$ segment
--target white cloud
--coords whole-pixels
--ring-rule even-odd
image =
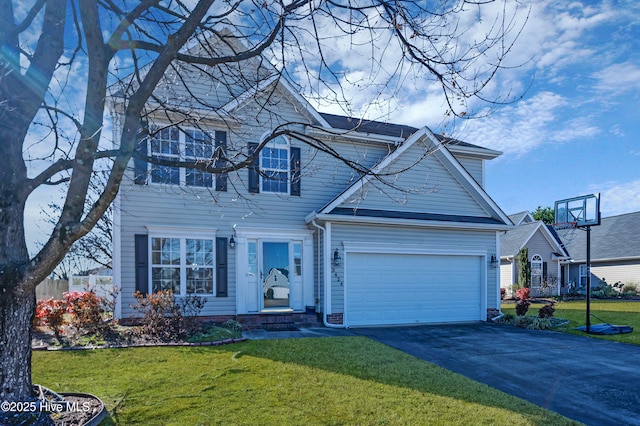
[[[592,76],[596,81],[594,89],[607,96],[618,96],[636,90],[640,90],[640,65],[628,61],[626,62],[613,64],[599,71],[592,74]]]
[[[531,98],[500,110],[495,114],[483,119],[467,121],[460,129],[456,137],[510,154],[520,156],[529,152],[544,144],[555,143],[563,143],[590,137],[599,133],[599,129],[591,124],[584,118],[568,120],[561,118],[569,107],[568,99],[551,92],[541,92]]]
[[[640,211],[640,180],[626,182],[605,182],[601,184],[594,184],[589,187],[589,192],[597,193],[601,193],[601,213],[603,217],[611,216],[626,213]]]

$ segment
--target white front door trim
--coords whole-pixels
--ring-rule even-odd
[[[236,314],[258,313],[261,308],[248,305],[247,301],[249,297],[248,291],[253,291],[249,289],[248,250],[248,240],[265,241],[302,241],[302,301],[299,306],[291,306],[296,310],[302,310],[307,306],[311,306],[315,304],[313,288],[313,265],[314,253],[313,230],[268,229],[256,228],[235,228],[236,252]]]

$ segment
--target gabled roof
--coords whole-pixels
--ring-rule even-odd
[[[562,243],[557,234],[541,221],[534,221],[536,222],[523,223],[508,231],[500,236],[500,247],[501,257],[508,257],[517,255],[518,252],[527,245],[533,236],[539,231],[557,254],[558,257],[565,257],[569,255],[564,248]],[[518,215],[509,215],[510,218]]]
[[[437,222],[457,222],[503,226],[511,226],[511,222],[506,215],[488,195],[484,190],[468,173],[427,127],[424,127],[416,131],[395,150],[373,167],[371,173],[360,178],[339,195],[317,212],[312,213],[305,219],[309,222],[318,217],[328,215],[351,217],[364,216],[371,218],[404,219]],[[433,146],[433,155],[438,155],[440,160],[447,164],[467,186],[477,199],[481,201],[488,213],[488,217],[473,217],[454,215],[430,214],[426,212],[403,213],[395,212],[371,211],[364,209],[346,209],[340,206],[365,186],[378,174],[393,163],[418,141],[425,141]]]
[[[528,211],[525,211],[521,212],[509,215],[509,217],[513,223],[517,226],[523,223],[529,223],[534,222],[534,220],[530,213]]]
[[[406,125],[371,120],[367,120],[351,117],[325,113],[319,113],[333,129],[337,129],[367,134],[393,137],[401,140],[409,137],[420,129]],[[468,154],[488,159],[495,158],[503,153],[502,152],[493,150],[487,148],[472,144],[439,134],[431,133],[435,138],[451,152],[455,154]]]
[[[591,227],[591,261],[606,260],[640,259],[640,212],[635,212],[601,219],[601,225]],[[573,260],[577,262],[584,262],[586,259],[586,232],[581,230],[577,230],[574,239],[565,241],[564,242]]]

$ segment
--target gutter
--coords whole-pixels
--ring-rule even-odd
[[[346,328],[345,324],[332,324],[327,322],[327,316],[331,310],[331,272],[330,268],[331,250],[330,244],[331,228],[331,223],[327,222],[324,228],[316,223],[315,218],[308,223],[323,232],[324,243],[323,247],[324,251],[323,258],[323,265],[324,269],[323,274],[324,280],[323,305],[323,325],[328,328]]]
[[[465,229],[485,231],[503,231],[513,229],[511,225],[464,222],[429,221],[425,220],[392,218],[343,215],[316,213],[315,212],[305,218],[307,221],[314,220],[348,223],[371,224],[409,226],[414,226],[427,228],[431,227],[443,229]]]

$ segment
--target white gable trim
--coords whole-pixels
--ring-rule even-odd
[[[344,202],[354,194],[362,189],[364,185],[368,183],[372,179],[372,175],[380,172],[385,167],[396,159],[429,131],[425,126],[416,132],[393,152],[386,157],[379,163],[372,168],[372,174],[364,176],[355,182],[321,210],[318,214],[328,214],[335,208]]]
[[[508,225],[512,223],[508,217],[488,195],[484,190],[468,172],[461,165],[455,158],[437,139],[429,129],[425,126],[417,131],[412,135],[397,149],[385,158],[372,169],[372,174],[364,176],[353,184],[320,211],[317,215],[329,214],[334,209],[351,197],[372,179],[372,175],[378,173],[393,162],[419,140],[424,137],[428,138],[435,148],[433,153],[439,153],[465,180],[481,198],[502,221]]]
[[[279,84],[285,91],[296,102],[304,108],[305,112],[309,114],[320,126],[329,128],[331,127],[327,121],[313,108],[305,98],[295,91],[291,84],[286,79],[286,78],[278,74],[276,74],[262,81],[255,87],[246,91],[229,102],[222,107],[221,110],[228,114],[232,114],[234,110],[238,109],[241,106],[250,101],[259,93],[265,90],[270,86],[274,84]]]
[[[564,250],[560,244],[553,236],[545,224],[541,221],[539,221],[538,224],[530,234],[524,241],[524,243],[520,246],[519,250],[521,250],[528,245],[530,241],[539,229],[542,229],[543,236],[551,246],[555,248],[558,253],[564,253]]]

